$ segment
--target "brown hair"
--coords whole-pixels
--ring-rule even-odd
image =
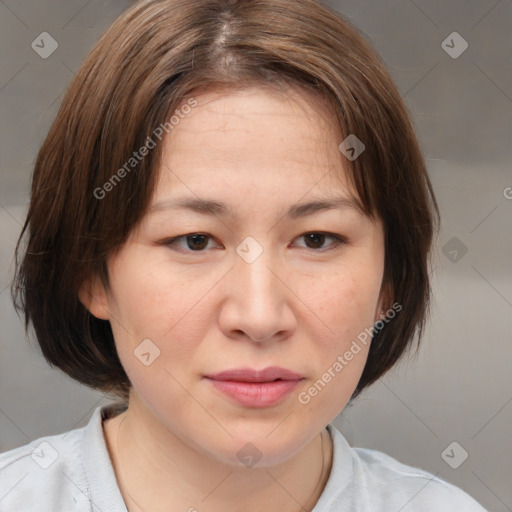
[[[146,0],[137,3],[114,22],[85,60],[70,86],[35,162],[29,211],[16,248],[16,273],[11,290],[16,310],[24,314],[26,330],[31,322],[44,356],[51,366],[56,366],[82,384],[127,398],[131,383],[118,358],[109,322],[93,317],[78,299],[78,291],[83,281],[96,274],[108,288],[107,258],[116,252],[145,213],[154,190],[162,146],[158,143],[121,182],[109,188],[108,200],[99,199],[97,190],[110,180],[186,98],[208,89],[233,90],[251,86],[295,86],[328,103],[344,135],[354,134],[365,144],[365,151],[352,162],[339,153],[366,215],[383,219],[385,234],[385,261],[383,289],[403,310],[374,334],[366,366],[353,396],[387,372],[411,345],[416,333],[419,344],[428,312],[431,291],[428,270],[429,256],[439,212],[414,131],[399,92],[370,44],[338,13],[316,0]],[[26,251],[20,261],[21,241],[27,235]]]

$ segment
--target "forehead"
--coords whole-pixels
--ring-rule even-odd
[[[216,189],[222,194],[230,192],[227,188],[243,190],[253,195],[260,189],[268,194],[273,192],[294,196],[306,194],[310,190],[316,193],[330,191],[334,188],[352,195],[342,157],[338,148],[342,138],[336,119],[323,103],[313,96],[295,88],[290,88],[285,92],[256,88],[218,93],[214,92],[196,96],[197,106],[184,115],[165,138],[160,172],[154,199],[158,200],[177,190],[192,192]]]

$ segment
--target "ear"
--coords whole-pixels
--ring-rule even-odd
[[[110,320],[110,313],[108,305],[108,298],[103,284],[98,276],[94,276],[84,281],[80,287],[78,293],[78,297],[83,306],[94,316],[100,319],[106,320]]]

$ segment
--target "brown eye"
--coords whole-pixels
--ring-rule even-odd
[[[315,250],[316,249],[321,249],[328,250],[333,249],[346,242],[344,238],[338,235],[330,233],[316,232],[312,232],[301,235],[299,238],[304,239],[307,248]],[[322,247],[327,239],[331,239],[335,241],[334,242],[325,247]],[[324,252],[322,251],[316,251],[319,252]]]
[[[304,236],[307,244],[309,248],[314,248],[312,249],[321,248],[325,240],[325,235],[320,233],[311,233]]]
[[[188,248],[192,250],[200,250],[204,249],[207,245],[208,240],[208,236],[203,234],[196,234],[190,235],[185,236],[187,243]]]
[[[178,251],[191,252],[202,252],[208,246],[208,242],[213,238],[210,235],[202,233],[190,233],[192,234],[182,235],[177,237],[171,238],[162,242],[162,244],[167,246]],[[186,242],[186,246],[184,246],[183,242]]]

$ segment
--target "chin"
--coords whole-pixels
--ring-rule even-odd
[[[253,428],[245,428],[243,434],[239,433],[231,432],[233,436],[228,442],[226,447],[227,451],[219,455],[225,463],[238,467],[257,468],[270,467],[278,465],[285,462],[304,447],[307,443],[309,439],[305,436],[304,432],[297,432],[295,435],[291,432],[276,428],[277,425],[270,429],[263,430],[255,424]]]

